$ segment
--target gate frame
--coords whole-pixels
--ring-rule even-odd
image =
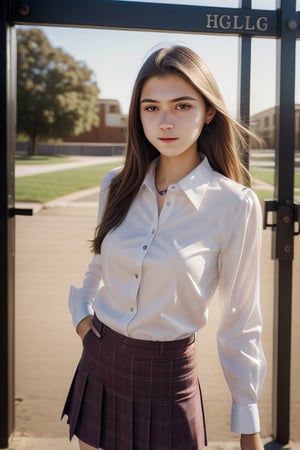
[[[7,448],[9,439],[15,427],[14,400],[15,360],[14,310],[15,306],[14,302],[15,236],[15,218],[9,216],[9,212],[14,206],[14,160],[15,138],[16,96],[16,52],[15,29],[8,23],[8,5],[5,1],[0,4],[0,58],[1,63],[0,76],[0,234],[1,238],[0,253],[0,448]]]
[[[289,442],[290,410],[291,323],[293,250],[294,238],[294,221],[299,220],[298,208],[294,203],[294,166],[295,114],[294,102],[295,86],[295,53],[296,39],[300,37],[300,12],[296,12],[296,0],[277,0],[277,10],[251,10],[251,0],[240,0],[240,8],[225,8],[108,0],[74,0],[70,9],[69,0],[48,0],[48,4],[39,0],[24,1],[16,0],[2,0],[0,7],[0,55],[2,63],[0,69],[0,143],[4,151],[0,151],[0,234],[5,245],[0,245],[0,430],[0,448],[7,448],[14,431],[14,283],[15,215],[27,212],[14,209],[14,163],[16,108],[16,50],[15,25],[45,25],[152,31],[169,31],[214,34],[228,34],[240,37],[239,92],[239,118],[249,126],[250,94],[251,38],[263,36],[276,38],[278,42],[277,53],[277,125],[275,157],[275,200],[266,203],[264,227],[272,227],[272,256],[275,261],[274,279],[275,289],[274,300],[273,377],[273,427],[274,445],[268,443],[268,448],[278,449]],[[268,224],[268,211],[277,211],[277,223]],[[268,25],[267,30],[260,26],[264,17]]]

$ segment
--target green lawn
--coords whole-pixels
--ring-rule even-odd
[[[262,201],[266,199],[273,199],[273,193],[272,191],[258,190],[255,189],[255,191],[259,199]]]
[[[17,177],[15,182],[16,186],[15,196],[17,201],[30,202],[45,202],[78,191],[99,186],[102,179],[105,174],[114,167],[118,166],[122,163],[111,163],[67,170],[25,177]],[[252,176],[273,185],[273,171],[264,171],[258,170],[252,172]],[[273,192],[265,190],[255,190],[260,200],[273,198]],[[295,174],[295,184],[296,188],[300,189],[300,173]],[[64,162],[71,159],[65,156]],[[61,157],[58,158],[62,162]]]
[[[274,185],[274,171],[270,170],[253,170],[252,172],[251,170],[251,175],[255,178],[256,178],[272,185]],[[295,173],[295,178],[294,182],[295,184],[295,188],[300,188],[300,173],[296,172],[298,173]]]
[[[260,170],[253,170],[252,169],[251,174],[252,177],[273,185],[274,183],[274,171],[272,170],[264,170],[266,171]]]
[[[17,177],[15,181],[15,195],[16,201],[29,202],[46,202],[62,196],[70,194],[74,192],[98,186],[106,173],[114,167],[120,166],[120,163],[112,163],[66,170],[31,176],[21,177]]]

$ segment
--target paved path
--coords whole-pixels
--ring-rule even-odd
[[[67,305],[67,297],[70,284],[78,285],[90,257],[88,239],[92,238],[95,224],[98,191],[90,190],[80,195],[58,200],[37,211],[32,217],[16,216],[16,435],[9,450],[60,450],[77,449],[76,441],[68,443],[66,421],[60,422],[60,414],[70,381],[81,352],[81,344],[72,327]],[[209,440],[208,450],[238,450],[237,437],[229,432],[230,397],[219,365],[215,343],[215,332],[218,321],[218,303],[213,301],[210,311],[210,320],[205,330],[197,335],[197,341],[199,376],[203,387]],[[265,387],[260,403],[262,434],[266,443],[271,434],[272,398],[272,369],[273,303],[273,263],[270,258],[271,252],[271,231],[263,231],[262,269],[262,307],[265,325],[264,330],[264,345],[269,366]],[[291,449],[299,450],[300,432],[300,354],[293,350],[292,379],[291,438],[299,443],[293,443]],[[299,316],[300,311],[300,239],[297,239],[295,249],[293,323],[293,347],[299,346],[300,336]]]
[[[103,164],[122,161],[123,158],[119,156],[99,156],[95,157],[91,156],[70,156],[70,162],[65,162],[50,164],[16,164],[15,169],[15,176],[20,177],[33,175],[52,172],[59,171],[81,167],[91,166],[99,164]]]

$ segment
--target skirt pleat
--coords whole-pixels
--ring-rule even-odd
[[[96,448],[107,450],[201,450],[206,444],[205,425],[200,387],[197,375],[195,349],[191,338],[185,345],[183,340],[178,342],[178,346],[174,343],[162,345],[156,343],[127,338],[109,329],[94,316],[93,326],[101,330],[100,338],[91,329],[84,339],[82,356],[69,391],[63,412],[67,415],[70,428],[70,440],[74,434],[84,442]]]

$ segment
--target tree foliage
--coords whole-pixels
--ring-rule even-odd
[[[32,144],[32,154],[36,154],[37,142],[42,139],[46,140],[50,138],[57,139],[77,135],[90,130],[94,126],[99,124],[97,101],[99,91],[96,83],[93,79],[93,71],[87,67],[85,63],[76,61],[72,56],[66,53],[60,48],[53,48],[44,33],[38,29],[23,30],[19,29],[17,33],[18,57],[17,104],[17,131],[28,136]]]

